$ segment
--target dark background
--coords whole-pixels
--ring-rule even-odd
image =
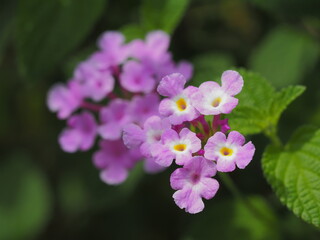
[[[247,168],[230,174],[240,190],[259,211],[258,215],[253,213],[228,191],[222,183],[216,198],[205,202],[206,208],[202,213],[195,215],[187,214],[176,206],[172,198],[173,191],[169,185],[169,177],[173,168],[156,175],[144,174],[141,165],[137,166],[123,185],[115,187],[106,185],[99,180],[98,173],[91,162],[92,151],[73,154],[64,153],[58,146],[57,137],[65,123],[57,119],[46,107],[46,93],[54,83],[67,81],[77,63],[87,57],[95,48],[96,39],[106,30],[122,30],[129,40],[144,36],[146,32],[155,29],[164,29],[172,34],[171,50],[176,60],[186,59],[192,62],[195,68],[193,83],[198,86],[201,82],[218,78],[223,71],[233,66],[244,67],[262,74],[277,88],[293,84],[302,84],[308,87],[306,92],[288,108],[280,122],[279,132],[283,140],[287,140],[295,128],[303,123],[320,124],[319,77],[320,1],[304,0],[228,0],[222,1],[192,0],[170,24],[171,17],[176,15],[181,0],[132,1],[128,0],[58,0],[0,0],[0,139],[1,147],[0,170],[0,239],[155,239],[245,239],[320,239],[319,230],[301,220],[283,206],[274,194],[264,178],[261,169],[261,155],[269,140],[260,135],[251,137],[257,148],[256,157]]]

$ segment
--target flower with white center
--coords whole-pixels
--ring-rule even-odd
[[[171,125],[167,119],[162,119],[158,116],[152,116],[147,119],[144,124],[143,129],[139,126],[135,124],[129,124],[124,128],[123,135],[123,141],[126,146],[131,149],[140,148],[140,151],[143,156],[146,157],[144,167],[147,172],[152,173],[157,172],[163,169],[163,167],[156,163],[154,158],[151,155],[151,149],[153,145],[159,143],[161,139],[161,136],[164,130],[170,129]]]
[[[255,148],[251,141],[245,144],[245,139],[243,135],[236,131],[229,132],[228,138],[223,132],[216,132],[213,136],[208,139],[207,143],[204,147],[204,157],[210,160],[213,160],[217,162],[217,170],[223,172],[230,172],[234,170],[236,166],[241,169],[245,168],[249,164],[253,157],[255,150]]]
[[[179,165],[183,165],[187,162],[192,158],[192,153],[198,152],[201,148],[201,140],[197,137],[195,133],[186,128],[181,130],[179,134],[174,130],[170,129],[164,131],[161,137],[161,143],[156,144],[152,146],[151,151],[152,155],[155,159],[158,164],[166,167],[171,165],[173,159],[176,159],[176,163]]]
[[[238,103],[238,99],[234,98],[235,95],[239,93],[242,89],[243,85],[243,79],[239,73],[235,71],[229,70],[223,73],[221,78],[222,86],[215,82],[211,81],[205,82],[200,85],[198,89],[191,97],[191,103],[201,114],[208,115],[228,114],[236,107]]]
[[[177,73],[174,73],[164,77],[161,81],[157,89],[160,95],[165,96],[170,98],[163,99],[160,103],[159,108],[159,113],[163,116],[168,118],[171,124],[177,125],[182,123],[185,121],[191,121],[198,117],[199,115],[198,111],[192,106],[190,98],[197,90],[197,88],[190,86],[184,89],[184,84],[185,86],[186,81],[185,77],[181,74]]]

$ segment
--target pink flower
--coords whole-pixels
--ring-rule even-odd
[[[94,117],[91,113],[87,112],[82,112],[81,114],[75,115],[69,118],[67,122],[68,128],[61,133],[59,137],[59,142],[62,149],[67,152],[75,152],[79,150],[85,151],[89,149],[93,146],[96,135],[96,127],[97,129],[96,123]]]
[[[148,34],[145,41],[141,40],[135,40],[130,43],[129,42],[129,46],[132,57],[138,60],[150,70],[155,74],[157,82],[165,76],[172,73],[178,72],[183,74],[188,80],[191,78],[193,70],[192,66],[189,62],[183,61],[176,64],[172,59],[172,55],[168,51],[170,40],[170,36],[166,33],[162,31],[153,31]]]
[[[246,139],[240,133],[236,131],[229,132],[228,139],[224,133],[220,132],[215,133],[213,136],[209,138],[204,148],[205,152],[204,157],[210,160],[213,160],[217,162],[217,170],[223,172],[230,172],[235,170],[235,166],[242,169],[248,165],[252,159],[255,151],[255,148],[251,141],[244,145]]]
[[[151,156],[151,150],[153,145],[159,143],[161,139],[161,136],[164,130],[170,129],[171,125],[166,118],[162,120],[159,116],[152,116],[146,120],[144,124],[143,129],[139,126],[135,124],[131,124],[127,125],[124,129],[123,136],[123,141],[125,145],[129,148],[133,149],[135,148],[139,148],[142,155],[146,158],[144,164],[144,168],[146,172],[151,173],[155,173],[160,171],[165,168],[154,161],[156,160]]]
[[[200,85],[198,90],[191,96],[191,100],[192,104],[201,114],[208,115],[228,114],[236,107],[238,103],[238,99],[233,97],[241,91],[243,86],[243,80],[241,76],[238,72],[229,70],[222,73],[222,86],[215,82],[211,81],[205,82]]]
[[[57,84],[53,86],[50,90],[48,94],[47,100],[47,104],[51,112],[57,112],[58,118],[63,119],[65,119],[69,117],[81,104],[83,98],[78,84],[74,81],[70,81],[66,87],[64,84]]]
[[[96,152],[93,156],[93,161],[95,166],[99,169],[101,169],[100,177],[102,181],[108,184],[114,185],[119,184],[126,180],[128,175],[128,171],[133,168],[135,164],[141,157],[140,153],[136,149],[130,150],[126,148],[121,140],[111,141],[105,140],[100,141],[100,150]]]
[[[171,59],[171,55],[168,51],[170,40],[170,38],[168,34],[162,31],[154,31],[149,33],[146,37],[146,41],[139,40],[135,40],[130,43],[130,52],[133,57],[138,59],[142,62],[148,64],[152,67],[156,67],[156,65],[162,64],[166,62]]]
[[[138,62],[131,60],[124,64],[122,75],[121,73],[120,78],[120,83],[123,88],[129,91],[134,93],[138,92],[149,93],[153,90],[154,90],[156,82],[152,75],[152,71],[151,71],[142,64]]]
[[[127,125],[124,129],[123,138],[124,144],[129,148],[135,148],[140,147],[140,150],[143,156],[147,157],[151,157],[151,147],[155,144],[159,143],[161,139],[161,135],[165,130],[170,129],[171,125],[167,119],[162,119],[157,116],[152,116],[146,120],[144,124],[143,129],[139,126],[135,124],[131,124]]]
[[[113,67],[122,64],[128,56],[129,52],[128,46],[124,44],[125,40],[124,36],[119,32],[113,31],[108,31],[104,33],[103,33],[99,39],[98,41],[98,45],[104,54],[104,58],[107,63],[111,66]]]
[[[178,73],[173,73],[163,78],[158,86],[157,90],[161,96],[165,96],[170,98],[163,99],[160,103],[159,108],[159,112],[161,116],[167,117],[172,124],[177,125],[182,123],[185,121],[191,121],[198,117],[199,115],[198,111],[194,108],[191,104],[190,98],[192,94],[194,94],[197,88],[191,86],[184,89],[184,87],[186,80],[184,76]]]
[[[144,122],[150,117],[152,116],[159,115],[158,110],[160,101],[159,96],[159,95],[155,93],[151,93],[143,96],[136,96],[132,98],[131,102],[130,113],[135,122],[141,126],[143,126]]]
[[[114,99],[116,100],[112,100],[108,106],[101,109],[100,114],[100,119],[102,123],[99,127],[98,131],[100,135],[103,139],[112,140],[120,139],[122,134],[122,131],[124,126],[132,121],[132,117],[129,113],[129,110],[130,104],[128,101],[120,99]]]
[[[176,164],[183,165],[189,161],[192,157],[192,153],[198,152],[201,148],[201,140],[197,137],[195,133],[186,128],[185,128],[180,131],[179,135],[175,130],[169,129],[164,131],[161,137],[161,143],[154,144],[151,149],[152,156],[155,158],[155,162],[162,166],[167,167],[171,165],[173,159],[176,159]]]
[[[175,190],[177,190],[173,195],[174,201],[181,209],[185,209],[185,211],[194,214],[200,212],[204,209],[204,204],[201,198],[210,199],[214,197],[219,187],[219,183],[214,179],[212,178],[216,173],[215,163],[207,160],[203,157],[198,156],[192,158],[189,162],[185,164],[183,168],[179,168],[173,172],[170,178],[171,187]]]
[[[172,62],[174,61],[170,61],[162,66],[161,67],[157,72],[157,78],[161,80],[164,77],[173,73],[179,73],[183,75],[186,79],[187,81],[191,79],[193,72],[193,68],[192,64],[186,61],[182,61],[177,63]]]
[[[74,73],[74,77],[75,79],[81,87],[82,94],[86,97],[93,99],[95,101],[100,101],[106,97],[112,91],[114,87],[114,79],[111,74],[110,70],[108,68],[101,71],[102,66],[97,64],[96,60],[88,59],[78,65]]]

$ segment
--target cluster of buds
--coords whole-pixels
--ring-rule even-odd
[[[213,178],[218,171],[227,172],[246,167],[252,159],[255,149],[251,142],[245,143],[245,139],[238,131],[231,131],[226,116],[238,105],[238,99],[233,97],[240,92],[243,86],[243,80],[239,73],[230,70],[223,73],[221,87],[217,82],[210,81],[202,83],[199,88],[191,86],[185,87],[192,74],[192,65],[186,62],[175,63],[168,49],[170,40],[168,35],[160,31],[148,33],[145,41],[138,39],[125,44],[123,34],[116,32],[106,32],[98,41],[99,50],[78,65],[67,85],[59,84],[53,86],[48,95],[48,105],[50,110],[57,113],[59,119],[67,119],[67,128],[63,130],[59,137],[60,146],[65,152],[87,151],[93,147],[98,136],[100,149],[93,154],[93,163],[100,171],[100,179],[108,184],[119,184],[126,180],[129,172],[138,161],[144,161],[145,171],[152,173],[161,171],[175,162],[180,167],[173,172],[170,179],[171,187],[176,191],[173,196],[177,205],[190,213],[198,213],[204,209],[202,198],[209,199],[213,198],[219,187],[218,181]],[[160,95],[166,97],[160,101]]]
[[[173,162],[181,167],[173,172],[170,179],[171,187],[176,191],[173,196],[177,205],[190,213],[197,213],[203,210],[204,206],[202,198],[209,199],[213,198],[219,187],[218,181],[213,178],[217,172],[230,172],[235,170],[236,166],[241,169],[245,168],[253,158],[255,147],[251,142],[246,143],[243,135],[236,131],[231,131],[227,120],[224,116],[232,111],[238,105],[238,99],[233,97],[240,92],[243,86],[243,80],[238,72],[229,70],[224,72],[221,79],[222,85],[212,81],[202,83],[199,88],[191,86],[185,87],[186,79],[181,73],[174,73],[164,77],[160,82],[157,89],[158,93],[165,97],[159,104],[159,115],[148,118],[142,128],[134,124],[130,124],[124,128],[123,138],[125,145],[131,149],[139,148],[141,154],[162,167],[169,167]]]

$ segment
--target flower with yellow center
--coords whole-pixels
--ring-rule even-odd
[[[176,106],[178,110],[182,112],[183,111],[185,111],[187,107],[187,103],[185,99],[183,98],[179,98],[176,102]]]
[[[173,149],[176,151],[181,152],[185,151],[187,149],[187,145],[182,143],[177,143],[179,144],[174,145]]]
[[[222,155],[227,157],[228,156],[232,156],[232,155],[234,151],[230,148],[224,146],[224,148],[223,146],[220,150],[220,152]]]
[[[217,166],[217,170],[223,172],[230,172],[235,170],[236,166],[242,169],[246,167],[252,159],[255,149],[255,148],[251,141],[245,144],[245,139],[243,135],[236,131],[231,131],[227,136],[222,132],[216,132],[213,136],[209,138],[204,148],[204,157],[209,160],[216,162]]]

